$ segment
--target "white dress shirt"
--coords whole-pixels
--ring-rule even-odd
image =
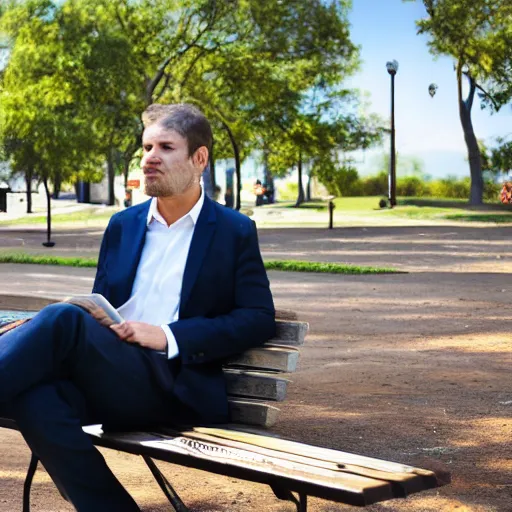
[[[165,332],[168,344],[167,355],[169,359],[177,356],[179,352],[175,337],[167,324],[179,320],[179,313],[183,276],[194,230],[204,202],[204,194],[202,190],[198,201],[187,214],[169,226],[159,212],[157,206],[157,198],[152,199],[148,213],[146,238],[129,300],[118,308],[118,311],[125,320],[144,322],[153,325],[159,325]]]

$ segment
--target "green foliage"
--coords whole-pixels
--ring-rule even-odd
[[[377,195],[387,195],[388,189],[388,175],[387,171],[383,171],[374,176],[370,176],[362,178],[362,195],[374,196]]]
[[[497,141],[498,145],[490,150],[489,165],[493,172],[508,173],[512,173],[512,140],[508,140],[508,141],[503,138],[498,138]]]
[[[471,204],[477,205],[482,203],[484,192],[484,181],[482,173],[487,163],[483,158],[474,131],[471,119],[471,113],[476,93],[480,99],[481,107],[497,111],[512,99],[512,82],[509,77],[512,66],[512,2],[506,0],[422,0],[428,16],[417,22],[419,34],[429,34],[429,48],[434,55],[447,55],[454,58],[457,81],[459,115],[468,152],[471,181],[469,196]],[[466,78],[470,87],[465,99],[463,96],[463,82]]]
[[[430,189],[429,194],[431,197],[446,198],[468,198],[471,184],[469,177],[459,180],[449,177],[444,179],[434,181],[430,183]]]
[[[416,176],[406,176],[397,178],[397,196],[401,197],[467,199],[471,183],[469,178],[460,179],[453,177],[431,180]],[[388,173],[384,171],[372,176],[359,177],[354,169],[346,168],[333,169],[331,176],[337,177],[337,181],[330,181],[326,183],[326,187],[330,194],[337,196],[388,196]],[[491,202],[495,202],[499,199],[500,185],[489,179],[484,182],[484,200]]]
[[[411,197],[423,197],[430,194],[430,189],[429,184],[420,178],[416,176],[406,176],[397,180],[396,189],[396,194],[400,196]]]
[[[427,0],[422,0],[429,16],[417,22],[419,33],[430,34],[429,47],[434,55],[449,55],[455,58],[462,71],[467,73],[482,86],[480,97],[482,106],[497,110],[512,99],[512,83],[510,79],[510,71],[512,64],[512,3],[508,0]]]
[[[278,196],[279,200],[284,201],[289,201],[297,199],[298,190],[298,186],[296,182],[288,182],[281,184],[278,188]]]

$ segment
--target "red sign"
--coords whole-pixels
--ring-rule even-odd
[[[139,189],[140,187],[140,179],[134,179],[132,180],[128,180],[127,183],[127,187],[130,188],[135,189]]]

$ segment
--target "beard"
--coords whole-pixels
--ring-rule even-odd
[[[183,166],[178,168],[174,168],[170,171],[168,171],[163,174],[159,174],[157,179],[152,179],[148,176],[145,176],[144,184],[145,194],[152,197],[168,197],[181,195],[191,188],[194,184],[199,183],[199,178],[189,166]]]

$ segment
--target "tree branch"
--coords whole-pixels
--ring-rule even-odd
[[[491,94],[486,91],[482,86],[477,83],[475,79],[471,76],[470,72],[462,72],[468,79],[470,83],[471,89],[470,87],[470,92],[466,101],[466,102],[470,101],[470,109],[473,102],[475,90],[477,89],[481,91],[486,98],[489,99],[497,111],[499,108],[498,104]]]
[[[165,74],[165,80],[164,84],[154,100],[156,102],[160,100],[166,90],[173,75],[169,73]]]
[[[499,106],[495,99],[485,90],[484,90],[482,86],[475,82],[475,87],[481,91],[484,95],[484,96],[490,100],[496,110],[499,110]]]

